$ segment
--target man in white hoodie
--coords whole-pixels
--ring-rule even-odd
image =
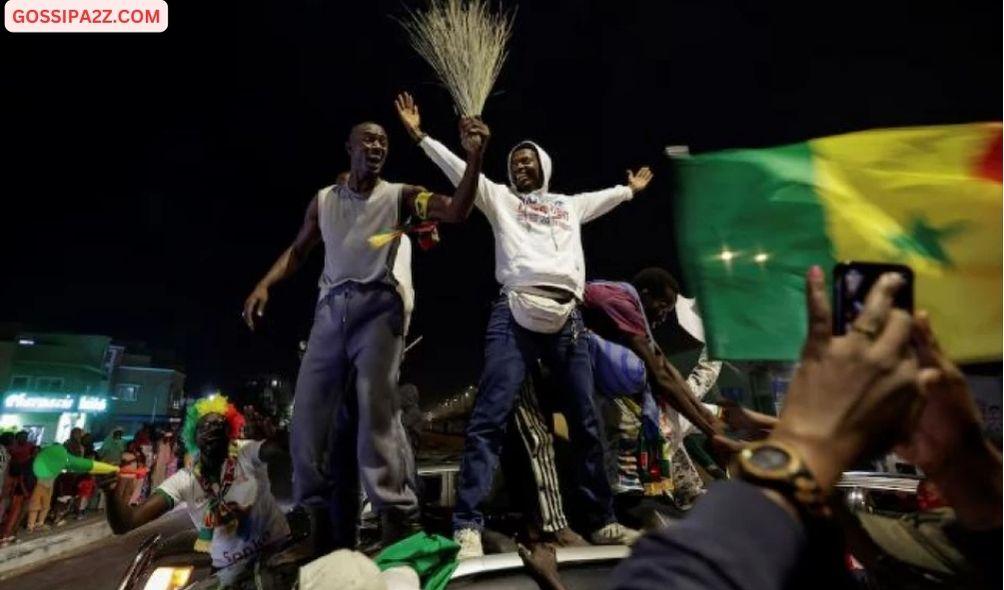
[[[563,395],[559,403],[569,425],[569,432],[578,454],[578,491],[589,508],[590,540],[598,544],[631,543],[639,534],[618,524],[614,518],[611,489],[604,470],[602,431],[593,398],[593,378],[587,340],[578,306],[584,296],[585,268],[580,229],[582,224],[601,216],[646,187],[653,176],[647,167],[628,175],[628,184],[572,197],[549,192],[552,164],[546,152],[533,142],[523,141],[510,152],[508,162],[510,185],[506,186],[479,176],[475,203],[492,225],[495,242],[496,278],[502,285],[502,295],[493,307],[486,334],[485,365],[474,409],[468,422],[453,520],[456,541],[461,544],[460,558],[482,555],[480,532],[485,521],[479,508],[490,492],[505,429],[530,363],[541,357],[556,377]],[[466,168],[465,162],[421,130],[419,110],[408,93],[399,96],[395,106],[409,134],[455,185],[460,182]]]

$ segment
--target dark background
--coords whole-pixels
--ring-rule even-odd
[[[252,336],[239,320],[243,298],[291,239],[311,196],[347,166],[343,145],[349,126],[365,118],[385,123],[392,141],[386,177],[446,191],[450,186],[398,126],[391,101],[398,90],[411,90],[422,107],[425,130],[457,149],[456,122],[449,99],[391,18],[419,1],[287,1],[269,3],[170,2],[169,30],[161,35],[2,35],[3,138],[1,319],[37,329],[102,333],[172,352],[188,374],[188,389],[230,385],[243,374],[269,370],[296,371],[296,343],[308,334],[321,253],[295,279],[273,290],[264,330]],[[510,56],[484,115],[494,132],[486,167],[490,177],[504,179],[504,155],[515,141],[533,137],[555,159],[554,190],[572,192],[623,183],[626,167],[652,164],[658,176],[646,194],[584,229],[589,277],[626,278],[646,265],[660,264],[677,271],[672,230],[672,171],[660,151],[669,144],[688,144],[692,151],[767,145],[874,127],[1002,119],[1001,3],[840,2],[787,4],[737,0],[639,1],[524,0],[519,7]],[[411,336],[425,335],[406,367],[427,399],[454,392],[477,378],[487,305],[495,294],[491,232],[477,213],[466,226],[445,228],[441,247],[415,256],[418,307]]]

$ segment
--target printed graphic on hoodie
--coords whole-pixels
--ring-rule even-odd
[[[564,202],[560,200],[545,200],[534,194],[520,195],[520,201],[517,211],[517,220],[522,223],[535,224],[546,226],[555,226],[566,230],[571,228],[569,213]]]

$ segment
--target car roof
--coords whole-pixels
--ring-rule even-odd
[[[518,554],[514,552],[491,554],[481,557],[461,560],[457,568],[453,573],[450,580],[456,580],[486,573],[510,570],[520,570],[524,568],[524,564]],[[623,545],[604,546],[573,547],[556,549],[556,560],[559,565],[580,563],[599,562],[623,559],[629,555],[630,549]]]

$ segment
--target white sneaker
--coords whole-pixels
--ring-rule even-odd
[[[454,531],[454,540],[461,546],[456,558],[459,560],[482,557],[484,554],[482,544],[480,531],[470,528],[465,528]]]
[[[593,544],[600,545],[631,545],[641,536],[640,532],[622,525],[616,522],[613,522],[595,531],[590,535],[590,539]]]

